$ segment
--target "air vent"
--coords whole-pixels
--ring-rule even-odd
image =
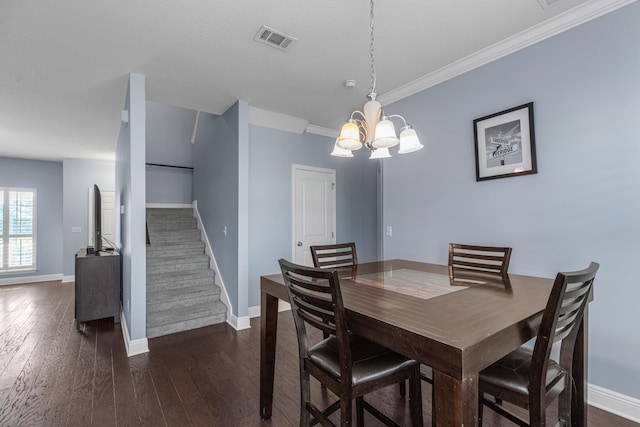
[[[262,26],[254,38],[254,40],[264,43],[281,50],[286,51],[297,39],[286,34],[275,30],[266,26]]]
[[[549,8],[549,7],[553,6],[563,0],[538,0],[538,2],[543,9]]]

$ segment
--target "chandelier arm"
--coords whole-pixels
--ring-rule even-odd
[[[366,117],[363,112],[359,111],[360,110],[356,110],[352,112],[350,118],[352,120],[358,120],[367,122],[366,121]],[[362,119],[356,119],[354,115],[359,114]]]
[[[394,114],[395,115],[391,115],[387,116],[388,119],[395,118],[400,118],[403,122],[403,127],[407,127],[408,125],[408,124],[404,117],[400,115]]]

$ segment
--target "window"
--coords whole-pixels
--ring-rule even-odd
[[[0,273],[9,273],[36,269],[36,189],[0,188]]]

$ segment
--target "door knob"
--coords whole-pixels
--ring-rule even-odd
[[[298,242],[297,245],[298,247],[299,245],[299,247],[303,245],[303,243],[302,242]]]

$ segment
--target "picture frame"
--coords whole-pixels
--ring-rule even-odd
[[[476,181],[517,176],[537,173],[533,108],[533,102],[521,105],[473,120],[475,145],[476,173]]]

